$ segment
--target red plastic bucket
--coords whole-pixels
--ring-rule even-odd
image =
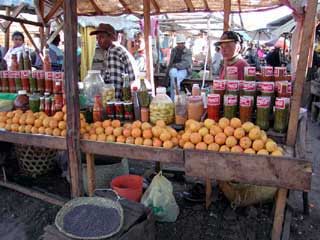
[[[141,176],[135,175],[123,175],[117,177],[112,180],[111,184],[111,188],[117,192],[119,196],[126,198],[133,201],[139,202],[142,195],[143,179]]]

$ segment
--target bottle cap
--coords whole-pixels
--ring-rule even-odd
[[[26,95],[27,93],[27,91],[25,90],[19,90],[18,93],[18,95]]]

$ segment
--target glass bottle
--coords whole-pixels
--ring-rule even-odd
[[[29,51],[25,51],[23,55],[23,62],[24,70],[30,70],[32,69],[30,55],[29,56]]]
[[[141,120],[141,115],[139,102],[138,95],[138,89],[135,85],[135,87],[133,87],[133,97],[132,102],[133,100],[134,114],[135,120]]]
[[[49,54],[49,49],[46,49],[45,51],[45,55],[43,63],[43,70],[46,71],[52,71],[51,64],[51,60]]]
[[[102,121],[102,114],[103,109],[101,97],[102,96],[99,95],[95,96],[95,100],[93,108],[93,122]]]
[[[51,115],[53,116],[56,112],[56,106],[55,99],[53,98],[51,98]]]
[[[19,65],[19,69],[17,69],[21,71],[24,70],[24,61],[23,52],[21,52],[19,56],[18,65]]]
[[[46,96],[48,97],[45,97],[45,105],[44,112],[45,112],[47,116],[51,116],[51,100],[50,96]]]
[[[138,92],[138,96],[140,105],[142,107],[148,107],[150,103],[150,100],[147,88],[145,82],[143,78],[141,78],[140,81],[140,88]]]
[[[175,121],[174,120],[175,111],[174,108],[174,104],[170,98],[170,97],[166,95],[166,88],[164,87],[157,87],[156,91],[156,95],[152,100],[150,104],[150,119],[151,123],[155,124],[158,120],[163,120],[166,124],[170,124]]]
[[[131,95],[130,82],[128,74],[122,74],[123,81],[122,94],[122,100],[125,101],[131,101]]]
[[[39,110],[40,112],[44,112],[45,110],[45,98],[44,97],[40,97],[40,103]]]
[[[19,69],[19,64],[17,58],[17,54],[12,54],[11,57],[11,63],[10,70],[13,71],[18,71]]]
[[[40,98],[38,94],[34,93],[29,97],[29,107],[31,111],[35,113],[35,112],[39,112],[40,110]]]

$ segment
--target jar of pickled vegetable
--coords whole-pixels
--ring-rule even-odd
[[[223,99],[224,93],[225,95],[226,85],[226,81],[224,80],[213,80],[213,92],[214,94],[218,94],[220,95],[220,99]]]
[[[260,88],[261,96],[269,96],[271,99],[271,104],[274,104],[275,94],[275,83],[273,82],[263,82],[261,83],[260,84]]]
[[[41,70],[37,71],[37,88],[40,93],[43,94],[45,90],[45,72]]]
[[[289,109],[290,99],[288,98],[276,98],[275,105],[274,123],[274,127],[273,127],[276,132],[283,133],[287,130],[288,125],[289,113]]]
[[[272,81],[274,80],[273,73],[273,67],[269,66],[262,66],[261,69],[261,76],[260,80],[263,81]]]
[[[210,94],[208,95],[207,110],[208,114],[208,118],[215,120],[217,122],[219,120],[220,116],[221,103],[221,99],[219,94]]]
[[[256,81],[256,69],[255,67],[247,66],[245,67],[244,68],[244,80],[247,81]]]
[[[240,119],[242,123],[253,120],[252,119],[253,107],[253,97],[251,96],[241,96],[240,98],[240,102],[239,113]]]
[[[161,120],[165,121],[166,124],[170,124],[173,123],[174,119],[174,112],[175,114],[174,108],[174,104],[170,98],[166,94],[166,88],[164,87],[158,87],[156,90],[156,95],[152,100],[150,106],[150,121],[155,124],[157,120]]]
[[[235,80],[239,79],[238,76],[238,68],[234,66],[227,66],[226,69],[226,73],[225,77],[226,75],[225,79],[230,80]]]
[[[238,97],[235,95],[224,95],[224,117],[225,117],[229,119],[236,117],[237,117],[237,113]]]
[[[243,82],[242,95],[245,96],[253,96],[253,98],[256,94],[256,82],[252,81],[245,81]]]
[[[51,93],[53,93],[53,72],[49,71],[48,71],[46,72],[45,73],[45,91]]]
[[[176,95],[175,98],[175,124],[180,125],[184,125],[187,119],[187,98],[185,94],[180,94],[182,95]]]
[[[240,83],[239,80],[228,80],[226,84],[226,93],[230,95],[238,95],[239,93],[239,87]]]
[[[269,128],[269,120],[270,112],[271,100],[269,96],[258,96],[257,99],[257,108],[256,121],[256,125],[258,125],[261,129],[266,130],[270,129]]]
[[[29,98],[29,107],[31,111],[35,113],[35,112],[39,112],[40,110],[40,97],[39,95],[34,93],[35,94],[32,94]]]
[[[201,118],[204,112],[204,107],[203,103],[202,98],[201,96],[190,96],[188,99],[188,119],[192,119],[197,121],[201,121]]]
[[[277,81],[281,81],[285,80],[286,75],[287,71],[286,67],[275,67],[274,70],[274,80]]]

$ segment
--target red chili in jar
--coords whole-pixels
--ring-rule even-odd
[[[20,72],[22,85],[22,89],[28,91],[26,92],[30,92],[30,85],[29,80],[31,73],[32,72],[28,70],[26,71],[22,71]]]
[[[251,96],[241,96],[240,99],[240,107],[239,111],[240,119],[242,123],[249,121],[251,121],[252,117],[253,107],[253,97]]]
[[[208,97],[207,109],[208,113],[208,118],[215,120],[216,122],[219,121],[220,115],[221,102],[220,98],[221,99],[219,94],[209,94]]]
[[[53,72],[45,72],[45,91],[51,93],[53,92]]]
[[[8,76],[9,75],[8,79],[9,85],[9,92],[11,93],[15,93],[16,91],[16,87],[15,76],[15,72],[13,71],[9,71],[9,72]]]
[[[123,102],[116,102],[114,106],[115,106],[115,118],[119,120],[122,120],[124,117],[124,107]]]
[[[63,106],[63,95],[61,94],[56,94],[54,95],[55,109],[57,111],[61,111]]]
[[[45,108],[44,110],[47,115],[47,116],[51,116],[51,98],[49,97],[45,97]]]
[[[43,94],[45,90],[45,72],[41,70],[40,69],[37,73],[37,88],[40,93]]]
[[[106,107],[106,114],[108,119],[114,119],[115,115],[115,107],[114,102],[107,102]]]

